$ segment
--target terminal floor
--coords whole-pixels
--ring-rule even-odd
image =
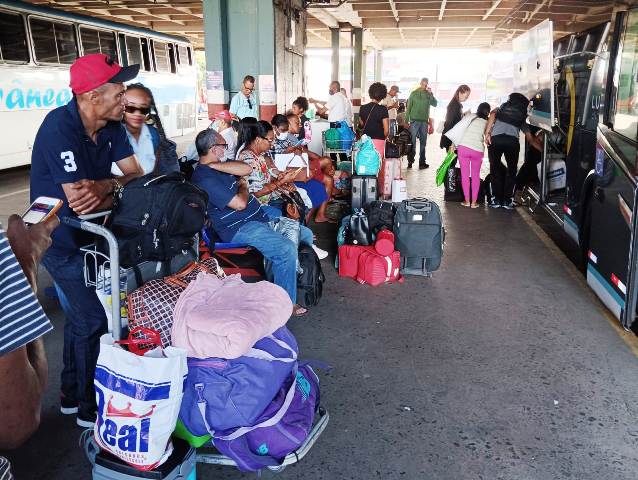
[[[325,360],[333,366],[332,372],[322,375],[322,400],[332,416],[328,427],[306,459],[277,476],[282,479],[450,479],[634,479],[638,470],[638,408],[634,402],[638,388],[638,360],[608,321],[600,304],[517,212],[484,209],[472,210],[442,202],[440,190],[433,187],[434,167],[427,171],[407,170],[410,196],[425,195],[441,203],[448,233],[443,265],[433,278],[409,277],[403,283],[372,288],[338,277],[329,259],[323,262],[327,280],[321,304],[305,317],[292,319],[288,324],[299,340],[302,357]],[[44,299],[56,329],[45,338],[50,364],[49,384],[43,408],[42,424],[37,434],[19,451],[4,453],[13,461],[18,480],[90,478],[90,468],[77,444],[80,432],[71,418],[57,413],[63,318],[56,304]],[[198,477],[209,479],[255,478],[227,467],[198,466]],[[324,224],[317,228],[320,245],[335,251],[334,230]],[[438,151],[432,150],[431,164],[438,163]]]

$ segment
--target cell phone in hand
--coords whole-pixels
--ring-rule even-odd
[[[60,208],[63,204],[62,200],[50,197],[43,196],[36,198],[36,199],[22,216],[24,223],[28,225],[33,225],[51,218]]]

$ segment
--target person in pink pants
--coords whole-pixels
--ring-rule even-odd
[[[461,204],[466,207],[478,208],[477,198],[478,198],[480,183],[480,171],[484,153],[484,149],[483,136],[488,116],[490,112],[490,105],[484,101],[478,106],[476,114],[465,131],[457,147],[458,160],[461,172],[461,180],[464,197],[464,202]]]

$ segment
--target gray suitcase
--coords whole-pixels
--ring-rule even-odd
[[[440,267],[443,254],[443,245],[445,237],[445,232],[439,207],[436,203],[424,198],[416,198],[405,200],[398,205],[394,220],[395,248],[401,253],[401,274],[429,276]]]
[[[356,209],[361,209],[368,205],[369,203],[378,199],[377,176],[361,175],[353,175],[351,178],[351,195],[352,193],[351,202],[352,212]]]

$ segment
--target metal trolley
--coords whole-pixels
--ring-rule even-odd
[[[110,283],[111,303],[112,335],[115,340],[121,339],[123,335],[122,321],[116,321],[122,318],[122,303],[115,300],[121,298],[122,286],[127,285],[127,291],[131,291],[131,285],[136,285],[137,279],[131,269],[125,269],[120,266],[118,242],[112,232],[104,227],[88,221],[107,214],[103,214],[85,217],[82,220],[65,216],[61,218],[62,223],[76,229],[86,231],[103,238],[108,246],[108,253],[100,252],[96,245],[90,245],[83,248],[85,265],[84,270],[85,281],[87,286],[94,287],[104,286],[104,282]],[[303,444],[295,451],[286,456],[281,465],[266,467],[270,471],[278,473],[282,471],[288,466],[296,463],[303,459],[308,453],[327,426],[330,417],[328,412],[323,406],[319,406],[313,427]],[[197,449],[195,462],[199,463],[237,467],[236,461],[220,453],[210,445]],[[82,436],[81,444],[93,465],[99,449],[90,433]],[[256,476],[261,477],[262,471],[258,471]],[[119,275],[113,275],[112,272],[119,272]],[[180,267],[170,266],[173,270]]]
[[[350,140],[334,140],[337,144],[339,148],[329,148],[327,144],[326,137],[326,131],[322,131],[322,151],[324,156],[332,154],[345,154],[349,157],[351,157],[353,149],[354,143],[354,139]]]

